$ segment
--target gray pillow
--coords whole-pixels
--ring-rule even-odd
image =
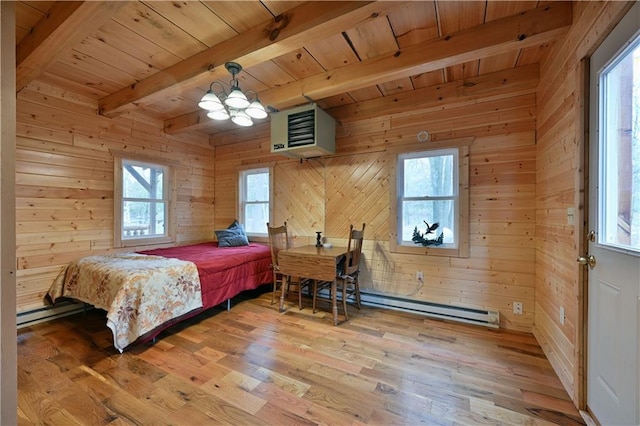
[[[249,245],[249,242],[245,232],[243,226],[236,221],[238,220],[234,220],[234,221],[227,229],[221,230],[216,230],[215,232],[218,242],[218,247],[231,247],[244,246]]]

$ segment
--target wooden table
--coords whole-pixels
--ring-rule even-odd
[[[347,251],[347,247],[333,247],[329,248],[319,247],[312,245],[303,246],[280,250],[278,254],[278,266],[281,273],[291,276],[308,278],[323,281],[332,281],[332,287],[331,293],[332,301],[332,308],[334,325],[338,325],[338,315],[336,295],[336,286],[337,264],[341,257],[346,256]],[[280,311],[284,310],[284,300],[285,294],[283,285],[283,289],[280,300]]]

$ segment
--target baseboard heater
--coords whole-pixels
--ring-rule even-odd
[[[365,292],[361,292],[361,301],[363,305],[385,308],[414,313],[436,318],[461,322],[495,328],[499,328],[499,312],[495,311],[481,310],[407,299],[393,296]],[[84,303],[61,302],[54,307],[46,307],[17,314],[17,328],[23,327],[83,312],[94,307]],[[321,296],[328,297],[328,290],[321,290]],[[340,294],[337,299],[341,299]]]
[[[414,313],[436,318],[460,322],[494,328],[499,328],[499,311],[494,311],[482,310],[435,303],[431,302],[414,300],[393,296],[364,292],[361,291],[361,303],[368,306],[385,308],[390,309]],[[319,293],[323,297],[328,297],[329,293],[328,289],[324,289]],[[341,294],[338,292],[338,299],[341,300]],[[351,302],[352,296],[347,299]]]
[[[45,307],[29,311],[22,312],[17,314],[17,329],[24,327],[79,313],[86,312],[87,308],[92,310],[93,306],[80,302],[76,303],[70,302],[61,302],[52,307]]]

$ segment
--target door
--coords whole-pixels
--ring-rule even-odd
[[[589,237],[588,256],[577,259],[588,267],[587,406],[602,425],[640,425],[640,369],[639,365],[640,297],[640,28],[640,5],[636,4],[592,56],[590,63],[590,142],[589,229],[596,231]]]

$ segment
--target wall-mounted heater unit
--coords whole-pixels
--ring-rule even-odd
[[[315,104],[310,104],[275,113],[271,116],[271,152],[280,154],[295,158],[302,158],[317,157],[335,153],[335,130],[336,124],[334,119]]]

